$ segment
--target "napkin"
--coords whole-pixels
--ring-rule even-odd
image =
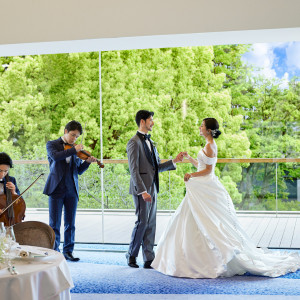
[[[30,253],[28,252],[29,251],[21,250],[19,254],[19,256],[25,258],[30,256]]]

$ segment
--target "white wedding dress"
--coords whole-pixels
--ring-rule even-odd
[[[252,274],[273,277],[277,277],[290,272],[294,272],[300,268],[300,257],[297,252],[291,253],[258,249],[240,226],[231,198],[226,190],[214,173],[217,158],[208,158],[201,149],[198,155],[198,171],[204,170],[206,164],[212,166],[212,171],[209,175],[191,178],[186,184],[186,196],[170,220],[158,244],[155,259],[151,266],[158,271],[167,275],[192,278],[206,278],[227,277],[248,272]]]

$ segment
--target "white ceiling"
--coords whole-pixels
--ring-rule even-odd
[[[149,1],[141,0],[56,0],[0,0],[0,56],[33,54],[91,51],[121,49],[186,46],[215,44],[284,41],[300,40],[300,0],[294,0],[199,0],[153,0]]]

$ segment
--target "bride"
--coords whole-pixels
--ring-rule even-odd
[[[195,278],[207,278],[226,277],[243,274],[247,272],[252,274],[273,277],[277,277],[300,269],[300,257],[298,253],[289,253],[257,248],[239,224],[232,201],[228,193],[214,173],[215,166],[217,162],[217,146],[214,140],[221,134],[217,120],[213,118],[205,118],[202,123],[200,129],[200,135],[206,139],[206,146],[198,153],[197,160],[193,159],[185,151],[184,154],[196,168],[198,172],[185,174],[184,179],[186,183],[186,196],[172,217],[158,244],[156,256],[151,266],[158,271],[171,276]]]

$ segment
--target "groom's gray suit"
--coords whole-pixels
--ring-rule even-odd
[[[127,145],[127,152],[129,168],[131,176],[129,193],[132,194],[136,210],[137,221],[136,222],[132,234],[128,252],[129,256],[137,257],[139,252],[140,247],[142,244],[143,256],[143,261],[151,261],[154,259],[155,255],[153,250],[155,237],[156,223],[157,193],[159,192],[159,178],[158,173],[164,171],[177,169],[172,160],[170,160],[161,164],[157,150],[150,139],[150,149],[145,140],[145,137],[142,133],[138,132],[135,136],[131,138]],[[146,192],[151,195],[152,201],[150,202],[145,202],[142,197],[142,192]]]

